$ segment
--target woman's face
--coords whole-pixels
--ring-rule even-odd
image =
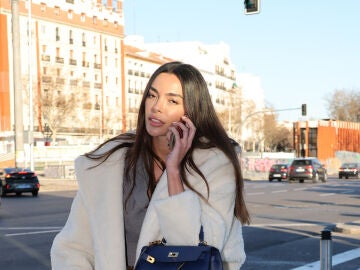
[[[154,137],[162,136],[166,136],[168,129],[172,122],[180,121],[181,116],[185,114],[183,99],[183,93],[181,84],[178,78],[174,74],[166,73],[160,73],[155,79],[152,84],[146,99],[145,106],[145,119],[146,129],[149,134]]]

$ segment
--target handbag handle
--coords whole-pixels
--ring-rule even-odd
[[[207,245],[207,243],[208,242],[204,241],[204,233],[202,224],[200,229],[199,236],[199,245]],[[149,245],[160,244],[161,244],[165,245],[167,242],[165,238],[161,238],[163,239],[160,241],[159,240],[150,242]]]

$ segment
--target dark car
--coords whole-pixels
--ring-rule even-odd
[[[304,180],[310,180],[314,183],[318,182],[320,179],[323,183],[327,181],[327,171],[323,164],[321,164],[319,160],[316,158],[297,158],[292,161],[292,162],[289,168],[289,180],[299,180],[300,183],[304,182]]]
[[[269,178],[268,176],[269,181],[271,181],[275,179],[279,180],[277,181],[287,180],[288,176],[288,169],[289,165],[287,164],[275,164],[271,166],[269,173]]]
[[[40,188],[40,184],[36,173],[32,171],[27,169],[17,168],[5,168],[0,170],[1,190],[1,197],[5,197],[7,193],[16,193],[16,195],[20,195],[26,192],[31,192],[34,197],[37,196]]]
[[[352,177],[359,178],[360,164],[360,163],[343,163],[339,169],[339,177],[341,180],[343,176],[344,177],[347,179],[350,177]]]

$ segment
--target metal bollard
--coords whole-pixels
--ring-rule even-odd
[[[331,231],[329,230],[324,230],[321,232],[320,251],[320,270],[331,270],[332,268],[332,240]]]

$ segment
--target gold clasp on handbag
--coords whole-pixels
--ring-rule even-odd
[[[149,255],[147,255],[146,261],[153,264],[155,262],[155,258]]]
[[[159,245],[163,243],[161,240],[155,240],[157,241],[153,241],[149,242],[149,246],[155,245]]]
[[[169,252],[168,257],[171,258],[177,258],[179,254],[179,252]]]

